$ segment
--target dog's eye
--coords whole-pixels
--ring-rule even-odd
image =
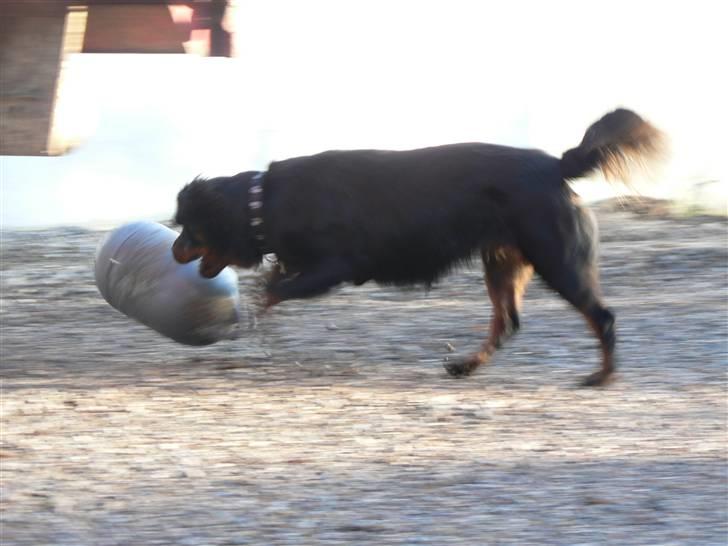
[[[201,232],[197,230],[189,228],[190,227],[185,227],[184,230],[186,233],[187,238],[190,244],[194,246],[205,246],[205,239]]]

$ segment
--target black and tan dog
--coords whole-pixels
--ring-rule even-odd
[[[450,375],[467,375],[489,359],[496,349],[519,328],[519,308],[524,291],[534,270],[556,291],[583,314],[601,343],[602,368],[585,379],[584,385],[600,385],[614,372],[615,315],[600,302],[597,260],[597,227],[591,214],[581,206],[566,181],[598,171],[625,181],[630,166],[656,157],[661,148],[661,133],[631,110],[619,109],[608,114],[589,127],[580,145],[564,153],[560,160],[541,151],[478,143],[455,144],[407,151],[352,150],[326,152],[272,163],[266,172],[244,172],[234,176],[195,180],[180,191],[175,221],[184,228],[172,249],[177,262],[185,263],[201,257],[200,273],[213,278],[228,264],[248,268],[259,265],[265,253],[274,253],[279,264],[266,285],[268,306],[290,299],[317,296],[346,281],[359,285],[369,281],[394,285],[431,284],[479,251],[484,263],[487,289],[494,308],[489,335],[480,350],[466,359],[445,364]]]

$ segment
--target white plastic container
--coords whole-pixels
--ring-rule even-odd
[[[164,225],[152,222],[134,222],[122,226],[107,234],[97,247],[95,263],[95,278],[98,289],[107,302],[118,310],[177,342],[190,345],[207,345],[223,339],[235,339],[239,332],[240,309],[237,274],[228,267],[213,279],[203,278],[199,273],[199,259],[184,265],[175,262],[171,249],[178,233]]]

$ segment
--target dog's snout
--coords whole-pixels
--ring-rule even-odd
[[[175,260],[176,261],[181,264],[186,264],[202,256],[201,254],[194,251],[180,236],[175,241],[172,246],[172,253]]]

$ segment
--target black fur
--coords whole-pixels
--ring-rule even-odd
[[[586,316],[603,345],[603,369],[586,380],[590,384],[601,384],[613,370],[614,316],[599,303],[596,226],[589,212],[582,208],[565,180],[599,169],[609,174],[624,174],[632,159],[646,160],[659,149],[660,133],[631,111],[620,109],[603,117],[588,129],[582,143],[559,159],[541,151],[478,143],[456,144],[406,151],[355,150],[326,152],[272,163],[265,175],[263,205],[265,244],[276,256],[280,265],[267,286],[269,304],[318,295],[343,282],[361,284],[370,280],[393,285],[432,284],[446,275],[452,268],[481,252],[489,274],[486,279],[494,309],[493,331],[480,352],[462,362],[447,365],[452,375],[467,374],[488,358],[498,344],[518,327],[518,304],[532,269]],[[208,277],[217,274],[225,265],[254,266],[263,258],[250,227],[248,189],[254,171],[233,176],[193,181],[179,192],[176,220],[184,229],[174,248],[175,256],[181,263],[202,256],[201,272]]]

